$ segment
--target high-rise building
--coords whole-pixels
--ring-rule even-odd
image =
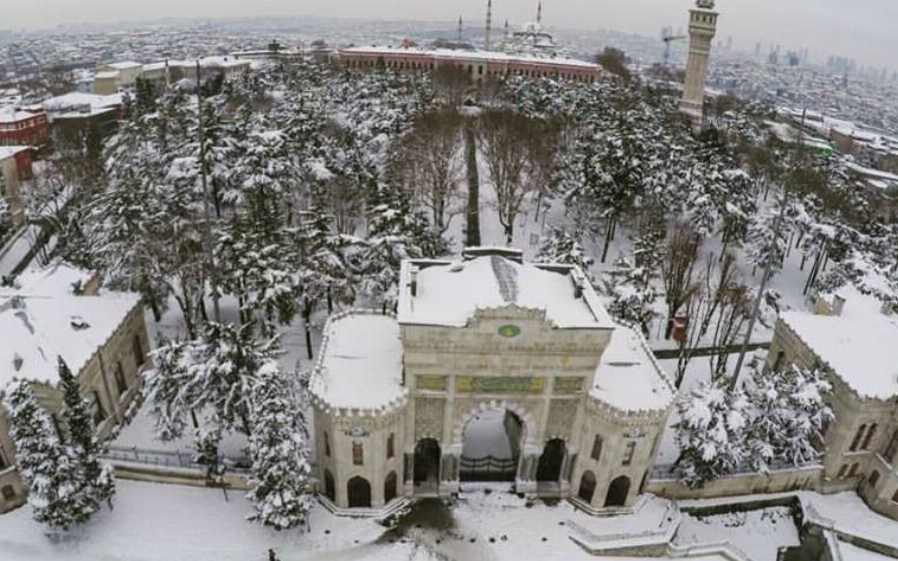
[[[712,45],[716,32],[718,14],[715,10],[715,0],[697,0],[695,9],[690,11],[690,22],[689,26],[690,44],[684,89],[684,94],[680,104],[680,110],[691,118],[697,127],[701,126],[703,118],[703,108],[705,88],[705,84]]]

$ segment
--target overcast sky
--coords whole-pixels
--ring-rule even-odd
[[[455,20],[461,13],[471,25],[484,18],[486,0],[1,0],[0,27],[47,28],[62,23],[102,22],[170,17],[190,17],[323,16],[394,19]],[[748,48],[758,41],[794,48],[809,47],[815,59],[837,53],[851,56],[866,64],[897,66],[898,34],[894,31],[898,16],[898,0],[717,0],[720,13],[720,38],[733,37],[736,44]],[[584,28],[603,28],[655,36],[663,26],[685,27],[686,10],[694,4],[694,0],[544,0],[544,22],[550,26]],[[537,0],[494,0],[494,21],[518,23],[534,17]]]

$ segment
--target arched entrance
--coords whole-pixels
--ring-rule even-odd
[[[578,493],[578,498],[587,503],[587,504],[591,504],[594,496],[596,485],[596,476],[591,470],[585,471],[581,477]]]
[[[388,503],[397,497],[397,476],[395,471],[391,471],[385,478],[384,487],[384,502]]]
[[[325,487],[325,496],[333,502],[336,498],[335,484],[334,479],[330,471],[326,469],[324,473]]]
[[[460,460],[460,480],[470,482],[514,482],[516,476],[520,454],[523,431],[523,424],[517,414],[508,409],[484,409],[473,416],[464,428],[462,454]]]
[[[350,508],[371,508],[371,490],[369,482],[360,476],[357,476],[350,479],[347,484],[348,498],[348,503]]]
[[[439,444],[434,438],[426,438],[419,441],[416,446],[414,456],[414,483],[416,487],[433,487],[435,490],[439,483],[441,455],[441,449]]]
[[[620,476],[612,481],[607,493],[604,507],[620,507],[625,506],[631,483],[630,479],[626,476]]]
[[[566,446],[564,440],[560,439],[552,439],[547,442],[543,452],[539,459],[537,471],[537,482],[559,482],[562,477],[562,469],[566,455]]]

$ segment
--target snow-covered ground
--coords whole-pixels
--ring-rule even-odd
[[[682,522],[676,537],[676,543],[684,545],[721,542],[725,541],[749,555],[752,559],[760,561],[777,559],[777,553],[780,548],[800,545],[799,533],[792,516],[791,509],[787,507],[773,507],[752,511],[731,513],[701,517],[684,513]]]
[[[89,523],[65,536],[48,535],[47,529],[32,520],[27,506],[0,517],[0,561],[266,561],[268,548],[274,549],[281,561],[330,560],[336,561],[463,560],[519,561],[532,559],[565,561],[627,559],[591,556],[569,539],[569,521],[607,532],[636,531],[657,523],[656,517],[663,515],[663,501],[647,506],[644,516],[597,519],[579,512],[566,502],[551,507],[540,503],[530,506],[516,496],[499,493],[464,495],[447,515],[436,505],[437,515],[411,521],[405,533],[393,533],[370,519],[337,518],[320,506],[312,512],[309,532],[288,531],[278,533],[244,520],[251,508],[239,493],[231,492],[227,502],[220,490],[119,481],[114,512],[105,511]],[[704,561],[723,561],[720,556],[698,558]]]

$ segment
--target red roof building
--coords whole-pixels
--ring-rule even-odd
[[[0,146],[26,146],[41,147],[49,141],[50,133],[49,122],[46,114],[43,110],[34,112],[11,108],[0,111]]]

